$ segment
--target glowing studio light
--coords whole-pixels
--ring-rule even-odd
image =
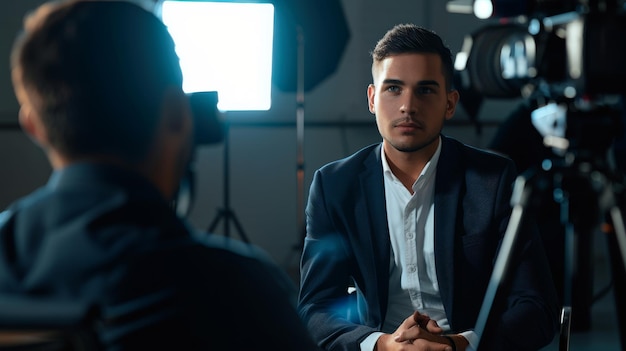
[[[265,3],[236,3],[193,1],[166,1],[162,3],[161,16],[176,44],[176,50],[179,56],[184,79],[183,88],[187,93],[203,91],[217,91],[219,98],[218,108],[223,111],[269,110],[271,106],[272,59],[274,16],[274,5]]]
[[[473,6],[474,15],[478,18],[481,19],[486,19],[492,16],[494,11],[494,9],[493,4],[491,0],[475,0]]]

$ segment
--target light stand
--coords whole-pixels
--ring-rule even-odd
[[[250,242],[234,212],[230,206],[230,183],[229,168],[230,170],[229,161],[229,140],[230,122],[226,119],[223,123],[224,128],[223,151],[223,207],[218,209],[218,213],[208,228],[208,233],[213,233],[218,224],[222,221],[224,222],[224,229],[223,236],[230,237],[230,222],[232,221],[242,241],[248,243]]]
[[[288,269],[291,260],[302,250],[306,234],[305,211],[305,194],[304,179],[305,175],[304,160],[304,104],[305,98],[304,69],[304,47],[305,43],[303,29],[299,24],[297,27],[297,65],[296,98],[296,146],[297,150],[296,163],[296,185],[297,189],[296,200],[296,228],[298,235],[298,241],[293,246],[285,261],[285,265]]]
[[[297,146],[297,170],[296,174],[297,182],[297,213],[296,217],[297,223],[297,230],[301,232],[300,242],[295,245],[295,249],[302,249],[306,230],[304,214],[305,210],[305,199],[304,178],[305,174],[304,163],[304,102],[305,98],[304,85],[304,36],[302,26],[297,26],[298,51],[297,54],[297,81],[296,104],[296,124]]]

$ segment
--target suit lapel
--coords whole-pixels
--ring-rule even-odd
[[[361,238],[365,241],[363,244],[368,245],[371,250],[370,256],[373,260],[373,267],[375,267],[375,276],[377,289],[380,293],[378,297],[379,306],[376,310],[380,311],[380,323],[382,323],[382,318],[386,313],[388,296],[389,274],[390,248],[383,181],[382,166],[380,157],[381,153],[381,145],[373,149],[371,155],[364,160],[365,172],[362,172],[360,178],[360,184],[362,192],[365,196],[363,202],[357,202],[357,214],[363,216],[363,223],[368,224],[363,226]]]
[[[461,160],[454,145],[446,137],[442,137],[442,148],[437,170],[435,189],[435,254],[437,277],[439,285],[441,298],[449,321],[452,326],[453,307],[454,275],[455,228],[457,221],[457,211],[462,182]]]

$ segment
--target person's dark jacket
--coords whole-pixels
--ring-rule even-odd
[[[12,205],[0,217],[0,301],[18,301],[10,310],[0,311],[0,328],[9,328],[13,325],[42,324],[39,308],[43,305],[56,306],[77,306],[76,311],[89,312],[88,320],[94,327],[99,339],[107,350],[236,350],[262,349],[285,350],[315,350],[314,346],[295,309],[295,287],[286,275],[257,248],[216,235],[196,236],[150,183],[137,175],[117,168],[91,164],[78,164],[55,173],[46,186]]]
[[[360,343],[372,332],[380,331],[385,319],[388,295],[391,247],[387,221],[380,143],[365,148],[346,158],[326,165],[317,171],[312,182],[307,209],[307,230],[302,259],[299,311],[315,341],[326,350],[358,351]],[[453,333],[474,329],[500,243],[508,224],[511,209],[510,202],[516,171],[510,159],[468,146],[442,135],[442,147],[435,180],[435,253],[437,278],[446,315]],[[510,292],[503,301],[504,306],[495,306],[493,324],[495,328],[482,336],[480,350],[536,350],[549,343],[557,332],[558,306],[545,255],[536,231],[522,230],[518,242],[519,260],[512,261],[513,273],[510,277]],[[347,288],[352,282],[356,289],[355,296],[348,295]],[[407,318],[414,311],[407,311]]]

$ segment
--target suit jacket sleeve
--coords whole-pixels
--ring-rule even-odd
[[[359,351],[359,343],[372,332],[377,331],[374,327],[355,322],[356,296],[346,293],[352,272],[356,271],[352,249],[348,244],[346,235],[341,233],[341,220],[333,217],[330,207],[337,205],[339,194],[333,199],[328,199],[325,195],[333,192],[331,185],[325,184],[322,172],[317,171],[314,176],[310,190],[306,212],[307,220],[307,234],[304,245],[301,270],[301,286],[299,300],[299,311],[314,339],[325,350]]]

